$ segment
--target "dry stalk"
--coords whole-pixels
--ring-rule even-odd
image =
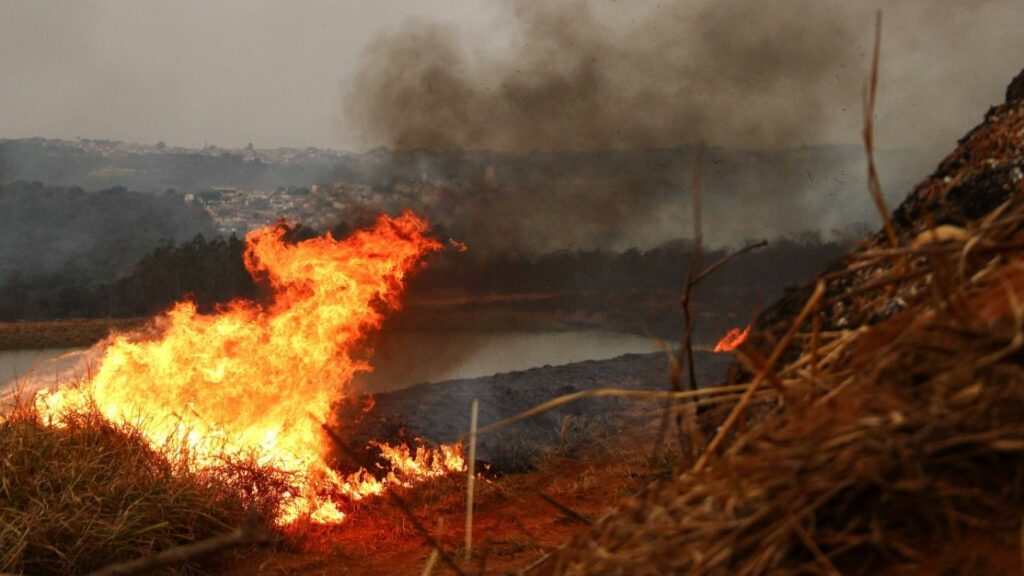
[[[766,362],[751,383],[740,400],[729,415],[705,451],[698,460],[692,470],[697,473],[704,468],[708,460],[722,443],[727,435],[743,413],[754,394],[786,350],[796,333],[810,314],[816,310],[825,291],[825,283],[819,283],[814,292],[783,338],[777,344]]]
[[[868,160],[868,186],[876,207],[882,219],[887,238],[892,248],[898,248],[896,235],[889,216],[889,210],[885,202],[874,156],[874,117],[877,91],[881,37],[882,14],[880,10],[876,14],[875,37],[871,72],[865,86],[864,122],[863,137]]]
[[[802,525],[800,521],[791,511],[787,510],[787,519],[794,531],[812,554],[830,576],[837,576],[841,574],[819,547],[811,536]]]
[[[821,322],[820,316],[816,315],[812,321],[812,333],[810,347],[811,347],[810,356],[810,367],[812,380],[817,381],[819,372],[820,360],[820,344]]]
[[[475,466],[477,435],[478,414],[479,404],[478,399],[474,398],[471,407],[470,432],[469,439],[469,449],[467,467],[467,488],[466,507],[465,530],[465,560],[467,561],[472,557],[474,492],[475,474]]]
[[[430,576],[439,558],[439,553],[437,548],[432,548],[429,556],[422,572],[422,576]],[[443,537],[444,521],[444,517],[439,517],[437,523],[437,534],[436,538],[440,541]]]
[[[703,162],[703,144],[698,144],[694,152],[693,178],[691,187],[693,207],[692,211],[693,217],[694,237],[690,268],[681,304],[684,317],[684,335],[682,352],[685,356],[690,390],[697,389],[695,370],[693,365],[692,342],[692,334],[693,324],[691,312],[692,294],[701,267],[702,245],[702,222],[701,189]]]
[[[438,557],[438,550],[435,548],[433,548],[421,573],[422,576],[430,576],[432,573],[437,561]]]
[[[687,389],[691,391],[698,389],[696,379],[692,348],[692,339],[693,321],[691,313],[692,292],[694,288],[693,280],[697,275],[701,265],[702,245],[702,232],[701,185],[703,162],[703,144],[699,142],[694,151],[691,192],[692,196],[693,236],[693,248],[688,275],[681,301],[681,307],[684,323],[683,338],[680,351],[678,365],[671,366],[670,383],[676,393],[684,390],[681,374],[681,368],[686,367],[688,382]],[[678,412],[676,416],[677,437],[681,451],[685,449],[684,428],[685,419],[691,438],[691,450],[695,453],[703,442],[696,424],[696,413]],[[659,448],[667,430],[669,414],[666,410],[662,420],[653,450],[655,453]],[[668,400],[670,406],[673,400]]]
[[[542,490],[537,490],[537,494],[545,501],[550,504],[561,512],[567,517],[571,519],[586,525],[591,525],[595,522],[593,519],[579,512],[567,505],[559,501]]]
[[[692,306],[694,290],[701,281],[734,259],[757,248],[767,245],[767,241],[758,242],[723,257],[705,269],[701,270],[702,244],[702,221],[701,190],[703,162],[703,144],[699,143],[695,148],[691,190],[692,192],[694,248],[681,302],[684,321],[683,340],[678,362],[670,366],[670,382],[674,391],[679,392],[684,390],[681,378],[681,365],[685,365],[688,379],[686,389],[690,391],[698,390],[693,353],[693,321]],[[695,459],[703,449],[706,441],[697,423],[696,403],[689,401],[693,410],[676,410],[676,424],[681,452],[685,449],[684,434],[689,434],[691,455]],[[672,410],[666,409],[657,435],[652,453],[657,452],[663,442]]]
[[[539,558],[530,564],[519,571],[518,574],[521,575],[529,574],[543,565],[547,562],[552,558],[552,554],[553,553],[549,552],[544,554]]]
[[[569,394],[558,397],[514,415],[479,428],[477,434],[485,434],[506,426],[545,412],[560,406],[586,398],[611,397],[653,401],[662,400],[677,400],[732,393],[747,390],[749,385],[745,384],[709,387],[691,391],[678,392],[662,391],[652,391],[608,388],[592,389]],[[466,436],[462,436],[460,440],[466,440]]]
[[[152,572],[165,568],[185,564],[227,549],[254,543],[267,543],[272,540],[271,536],[255,527],[255,522],[249,522],[243,527],[229,533],[216,536],[196,542],[168,549],[153,555],[125,562],[114,564],[93,572],[89,576],[133,576]]]

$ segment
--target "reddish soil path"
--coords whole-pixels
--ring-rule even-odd
[[[467,573],[479,574],[482,562],[486,574],[503,574],[526,567],[584,530],[587,524],[571,518],[543,499],[541,491],[588,518],[599,518],[652,479],[667,474],[672,459],[651,460],[651,434],[644,433],[643,441],[620,439],[612,446],[593,448],[572,457],[552,455],[542,458],[533,472],[478,480],[474,521],[474,561],[461,564]],[[421,575],[433,549],[402,514],[387,498],[377,498],[354,510],[345,524],[337,527],[289,534],[282,543],[270,549],[239,551],[212,570],[233,576],[264,575]],[[422,523],[433,529],[440,525],[443,544],[448,552],[462,560],[465,516],[465,479],[446,478],[400,492]],[[439,560],[432,574],[452,574]]]

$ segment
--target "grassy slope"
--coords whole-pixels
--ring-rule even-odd
[[[45,426],[33,411],[22,407],[15,410],[0,422],[0,572],[40,575],[78,574],[230,530],[247,519],[247,504],[227,477],[214,473],[191,473],[150,448],[144,439],[129,428],[112,425],[94,414],[76,414],[62,427]]]
[[[675,475],[634,506],[625,506],[574,541],[550,568],[562,574],[663,573],[740,574],[1021,574],[1021,519],[1024,515],[1024,197],[1024,92],[1020,90],[963,139],[959,148],[892,214],[896,247],[882,233],[864,241],[857,251],[825,270],[807,290],[797,292],[769,309],[758,323],[759,331],[739,352],[747,369],[743,380],[771,395],[770,400],[732,406],[724,443]],[[809,312],[806,323],[798,320],[801,308]],[[767,357],[783,360],[765,367]],[[1024,73],[1014,83],[1024,87]]]

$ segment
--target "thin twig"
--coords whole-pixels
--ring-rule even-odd
[[[790,524],[800,539],[829,575],[834,576],[842,575],[839,571],[824,553],[804,527],[800,524],[800,519],[795,516],[791,510],[787,508],[787,519]]]
[[[537,489],[537,494],[544,500],[560,511],[566,516],[583,524],[588,525],[593,525],[594,521],[593,519],[577,511],[554,498],[543,491]]]
[[[688,380],[687,390],[694,391],[698,389],[693,352],[693,335],[694,323],[692,311],[693,291],[702,280],[737,257],[767,244],[766,240],[746,247],[720,259],[706,269],[701,270],[702,250],[702,218],[701,189],[703,166],[703,144],[699,143],[695,149],[691,191],[692,195],[693,230],[694,238],[690,267],[681,301],[684,323],[682,348],[679,354],[679,365],[685,364]],[[696,422],[696,413],[681,411],[676,414],[676,424],[681,451],[684,444],[684,419],[687,420],[685,428],[689,432],[691,452],[694,458],[703,449],[705,441]],[[652,453],[656,452],[660,447],[667,429],[669,410],[666,411],[662,420]],[[670,376],[673,391],[679,392],[683,390],[679,366],[673,366]]]
[[[701,272],[692,282],[695,287],[700,281],[731,261],[740,256],[755,249],[769,245],[767,240],[762,240],[756,243],[748,245],[743,248],[721,258],[713,264]]]
[[[743,413],[760,384],[764,381],[776,363],[785,352],[796,333],[810,314],[816,310],[825,291],[825,283],[819,283],[811,297],[782,339],[777,344],[768,359],[749,386],[741,399],[729,415],[705,451],[693,467],[694,472],[702,470],[711,456],[722,443],[727,435]]]
[[[438,558],[438,550],[435,548],[433,548],[428,558],[423,570],[421,574],[423,576],[429,576],[432,574],[434,566],[435,566]]]
[[[267,543],[271,541],[270,535],[260,530],[250,521],[246,525],[231,532],[188,544],[167,549],[153,555],[110,565],[93,572],[89,576],[132,576],[152,572],[164,568],[188,563],[209,555],[234,547],[255,543]]]
[[[882,219],[887,238],[892,248],[897,248],[898,244],[894,229],[890,220],[889,211],[884,198],[874,156],[874,118],[878,81],[882,18],[880,9],[876,15],[875,39],[871,73],[865,86],[864,117],[863,137],[868,161],[868,186],[876,207]]]
[[[552,558],[552,552],[547,552],[540,557],[529,565],[520,570],[517,574],[523,575],[527,574],[536,569],[548,561]]]
[[[474,398],[471,407],[469,450],[467,466],[467,488],[466,507],[465,530],[465,560],[468,561],[472,556],[473,526],[474,487],[475,473],[474,475],[476,453],[478,412],[479,404],[478,399]]]
[[[581,391],[558,397],[517,414],[482,427],[478,429],[477,435],[488,433],[500,428],[545,412],[552,409],[584,398],[601,397],[616,397],[643,400],[665,400],[693,398],[718,394],[724,394],[748,390],[748,384],[708,387],[693,391],[676,392],[636,390],[612,388],[604,388]],[[463,435],[462,440],[467,439]]]
[[[692,336],[693,324],[691,312],[692,294],[701,267],[702,245],[701,188],[703,160],[703,144],[698,144],[694,152],[692,188],[693,240],[693,252],[691,256],[691,264],[681,304],[684,320],[684,333],[682,354],[685,354],[685,359],[687,370],[690,390],[696,390],[697,388],[692,349]]]

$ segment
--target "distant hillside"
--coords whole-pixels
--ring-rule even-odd
[[[227,186],[254,189],[273,188],[299,183],[317,182],[317,175],[328,175],[341,157],[340,153],[316,150],[281,149],[272,151],[230,150],[212,147],[200,150],[172,147],[162,145],[150,146],[103,140],[84,140],[72,141],[33,138],[0,141],[0,182],[29,181],[37,180],[56,185],[79,186],[90,191],[118,186],[149,193],[161,193],[171,188],[186,192]]]
[[[475,250],[500,251],[510,249],[539,253],[561,250],[650,248],[688,234],[691,172],[694,152],[690,147],[629,151],[529,153],[394,151],[379,149],[356,153],[314,149],[192,149],[95,140],[74,141],[23,139],[0,141],[0,183],[20,180],[97,190],[118,186],[149,193],[199,193],[218,188],[270,191],[319,185],[333,220],[355,224],[369,213],[415,209]],[[710,148],[704,154],[704,203],[705,241],[713,245],[738,245],[749,239],[795,234],[808,230],[824,234],[873,218],[873,208],[864,196],[863,152],[857,147],[806,146],[788,149],[768,150]],[[885,190],[905,190],[914,183],[907,176],[932,169],[939,159],[911,151],[887,151],[878,155]],[[319,218],[302,223],[320,227]],[[368,190],[354,198],[351,189]]]
[[[0,186],[0,284],[8,288],[52,276],[54,285],[64,284],[57,279],[66,279],[68,285],[108,280],[127,272],[136,261],[164,241],[184,241],[199,234],[212,235],[214,231],[211,221],[202,208],[186,203],[177,195],[150,195],[132,192],[120,187],[89,193],[79,188],[67,188],[20,182]],[[8,292],[4,294],[9,300],[16,293]]]

